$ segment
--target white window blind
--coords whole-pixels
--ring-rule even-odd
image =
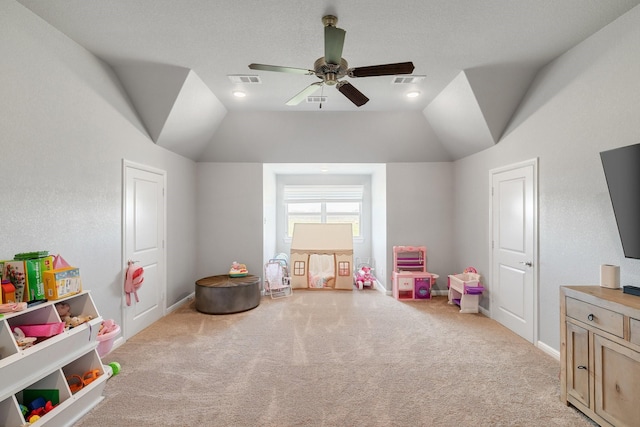
[[[364,185],[285,185],[283,191],[285,210],[287,237],[291,237],[295,223],[352,223],[354,237],[361,237],[361,215]]]
[[[286,185],[284,188],[284,199],[286,202],[301,201],[313,201],[317,200],[324,201],[348,200],[361,201],[363,197],[363,185]]]

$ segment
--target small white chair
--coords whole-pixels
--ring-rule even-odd
[[[265,264],[264,271],[264,285],[265,293],[270,295],[272,299],[283,297],[291,296],[293,292],[290,282],[290,278],[286,261],[281,259],[272,259],[267,263]]]

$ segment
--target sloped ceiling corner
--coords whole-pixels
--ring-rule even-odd
[[[527,92],[537,73],[538,69],[533,66],[502,64],[493,66],[481,67],[465,70],[466,75],[493,139],[494,143],[498,143],[502,138],[507,127]]]
[[[177,97],[190,70],[187,68],[155,63],[128,62],[113,67],[116,73],[139,115],[146,127],[150,137],[156,143]]]
[[[115,71],[123,85],[146,128],[151,139],[158,145],[195,161],[208,144],[227,111],[223,105],[194,71],[186,68],[157,63],[128,63],[114,66]]]
[[[504,131],[535,75],[535,70],[519,67],[498,66],[471,69],[460,72],[434,100],[422,111],[439,139],[455,160],[459,159],[489,148],[499,141]]]
[[[209,144],[218,127],[227,113],[226,109],[218,99],[198,76],[195,72],[190,71],[161,132],[156,143],[176,153],[196,161]]]

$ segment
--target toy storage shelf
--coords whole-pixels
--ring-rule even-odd
[[[58,390],[59,404],[31,425],[45,426],[70,425],[87,412],[101,400],[104,387],[111,370],[105,370],[97,353],[97,335],[102,320],[88,291],[31,307],[22,311],[4,315],[0,320],[0,397],[0,425],[8,427],[17,427],[27,424],[18,405],[24,404],[23,397],[25,390]],[[43,340],[28,348],[22,349],[17,345],[11,329],[21,325],[61,322],[54,304],[64,301],[69,304],[72,313],[93,316],[91,321]],[[97,370],[98,377],[75,393],[72,393],[66,379],[73,375],[83,376],[87,371]]]
[[[409,271],[414,272],[426,272],[426,246],[393,246],[393,252],[394,260],[393,258],[394,271],[399,272]]]
[[[433,274],[425,272],[426,273],[400,272],[393,272],[392,274],[393,296],[399,300],[412,300],[431,299],[431,289],[435,278]]]

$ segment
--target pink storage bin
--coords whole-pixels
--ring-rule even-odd
[[[115,324],[115,328],[111,331],[104,334],[99,334],[97,337],[98,342],[97,351],[100,357],[104,356],[110,352],[113,346],[115,339],[120,332],[120,326]]]
[[[27,325],[23,325],[15,326],[22,330],[26,337],[49,337],[60,334],[64,331],[65,327],[65,322],[54,322],[56,323],[39,324]]]

